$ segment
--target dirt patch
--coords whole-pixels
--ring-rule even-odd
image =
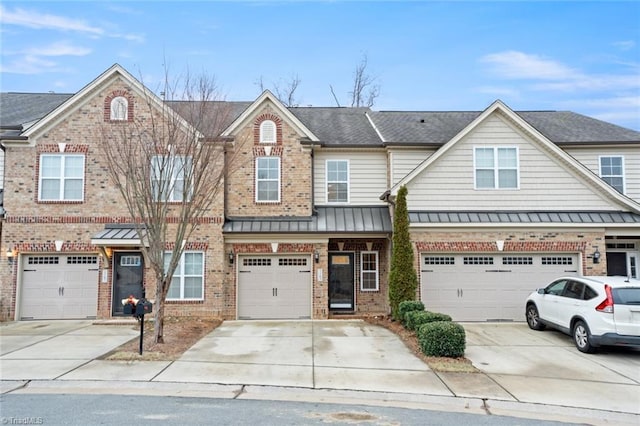
[[[221,319],[183,317],[166,317],[164,325],[164,344],[154,344],[154,321],[146,321],[144,326],[143,355],[139,355],[139,335],[130,341],[100,358],[107,360],[121,360],[172,361],[177,359],[188,349],[222,323]],[[140,327],[138,323],[132,327],[137,331],[140,331]]]
[[[415,356],[419,358],[428,365],[431,370],[439,372],[456,372],[475,373],[480,372],[472,365],[471,361],[463,357],[458,358],[436,357],[430,357],[425,355],[421,349],[417,338],[415,332],[406,329],[400,322],[392,320],[389,316],[370,316],[362,319],[368,323],[384,327],[399,336],[399,337]]]

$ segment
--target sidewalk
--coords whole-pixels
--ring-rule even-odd
[[[522,324],[467,324],[467,357],[484,373],[436,373],[411,354],[398,338],[387,330],[359,321],[333,321],[262,322],[228,321],[195,345],[177,361],[103,361],[96,358],[139,334],[133,327],[94,325],[89,322],[26,322],[0,326],[0,391],[18,393],[77,392],[162,395],[328,402],[394,406],[600,424],[637,424],[640,420],[640,360],[635,353],[620,353],[591,356],[578,353],[561,335],[552,332],[531,334]]]

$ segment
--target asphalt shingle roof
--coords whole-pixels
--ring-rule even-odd
[[[429,144],[440,145],[446,143],[479,116],[482,112],[416,112],[383,111],[371,113],[372,119],[387,143],[408,144]],[[625,128],[593,118],[567,111],[516,111],[517,114],[551,141],[555,143],[594,143],[603,142],[640,143],[640,132]]]
[[[376,128],[388,144],[442,145],[451,139],[482,113],[478,111],[445,112],[395,111],[372,111],[368,108],[328,107],[292,107],[288,109],[327,146],[364,147],[381,147],[383,143],[378,134]],[[601,143],[640,143],[640,132],[568,111],[523,111],[516,113],[551,141],[558,144]],[[0,127],[13,127],[39,120],[73,95],[50,93],[0,93]],[[223,125],[229,124],[250,106],[252,102],[215,102],[216,107],[228,108]],[[186,106],[187,102],[170,102],[171,106],[178,111]],[[374,129],[369,119],[376,125]]]
[[[0,126],[4,127],[13,126],[18,126],[38,120],[42,118],[68,99],[74,95],[72,94],[44,93],[18,93],[10,92],[8,93],[0,93]]]
[[[371,110],[367,108],[315,107],[296,107],[289,109],[301,122],[319,138],[322,143],[326,145],[353,146],[383,145],[375,130],[371,125],[366,115]]]

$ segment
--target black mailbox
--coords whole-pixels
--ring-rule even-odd
[[[136,305],[135,306],[135,315],[137,316],[141,316],[152,312],[152,303],[145,299],[140,299]]]

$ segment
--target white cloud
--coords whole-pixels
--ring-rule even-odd
[[[631,49],[635,48],[636,44],[637,43],[633,40],[626,40],[622,41],[619,41],[612,43],[613,46],[623,51],[631,50]]]
[[[97,35],[103,35],[105,30],[90,25],[82,20],[76,20],[60,16],[45,14],[32,10],[28,11],[24,9],[16,8],[12,10],[0,6],[0,22],[4,25],[14,25],[37,29],[50,29],[64,31],[70,31],[86,33]]]
[[[475,91],[479,93],[488,94],[496,97],[500,97],[519,98],[521,93],[518,90],[506,87],[494,86],[483,86],[475,88]]]
[[[530,79],[561,80],[571,78],[576,75],[576,71],[559,62],[536,55],[515,51],[505,51],[486,55],[479,60],[493,65],[495,73],[503,77],[513,79]]]
[[[85,56],[91,53],[91,49],[72,45],[67,42],[58,42],[45,46],[26,49],[24,53],[35,56]]]
[[[54,61],[43,59],[39,57],[31,55],[25,55],[14,61],[10,62],[2,61],[0,64],[0,72],[3,73],[28,74],[29,75],[45,73],[46,72],[59,71],[58,64]]]

